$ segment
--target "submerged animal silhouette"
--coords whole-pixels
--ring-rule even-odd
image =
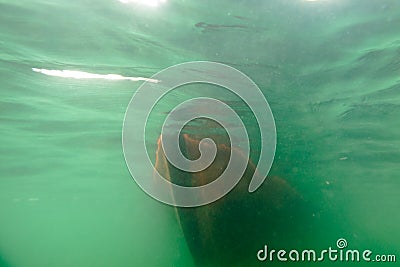
[[[248,185],[255,171],[255,166],[249,159],[242,157],[248,163],[244,175],[234,189],[222,198],[208,205],[192,208],[183,208],[175,207],[176,217],[182,229],[187,243],[195,261],[200,266],[216,266],[238,264],[244,261],[246,266],[257,261],[256,252],[267,242],[272,245],[287,244],[288,239],[293,243],[300,243],[302,238],[298,236],[298,226],[305,214],[309,215],[309,211],[304,210],[305,203],[300,194],[294,189],[282,178],[275,176],[268,177],[262,186],[256,192],[249,194]],[[226,167],[232,153],[241,153],[239,148],[231,148],[226,136],[215,135],[211,137],[217,144],[217,154],[215,159],[209,167],[197,173],[191,173],[180,170],[168,162],[161,144],[162,135],[158,138],[155,167],[162,176],[176,184],[188,186],[198,186],[206,184],[219,177]],[[190,134],[181,134],[180,139],[180,149],[186,157],[193,160],[200,157],[199,144],[202,136]],[[171,190],[171,195],[175,193]]]

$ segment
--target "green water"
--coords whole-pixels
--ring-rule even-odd
[[[150,198],[135,184],[125,164],[121,143],[121,133],[125,109],[141,82],[73,79],[47,76],[31,70],[37,68],[56,70],[76,70],[102,74],[113,73],[129,76],[149,77],[163,69],[178,63],[196,60],[207,60],[225,63],[245,73],[257,83],[268,100],[275,117],[278,137],[277,152],[272,172],[286,179],[303,195],[337,218],[332,224],[343,230],[350,247],[373,250],[377,253],[400,255],[400,122],[400,2],[396,0],[334,0],[316,1],[288,0],[210,1],[169,0],[157,7],[150,7],[134,3],[124,4],[116,0],[87,1],[31,0],[12,1],[0,0],[0,252],[0,266],[194,266],[194,262],[171,208]],[[337,239],[327,239],[321,247],[333,246]],[[168,111],[175,102],[167,100],[163,107]],[[149,127],[160,127],[159,121],[154,120]],[[392,264],[358,263],[354,266]],[[185,99],[186,95],[178,95],[174,99]],[[151,138],[155,141],[157,134],[150,132]]]

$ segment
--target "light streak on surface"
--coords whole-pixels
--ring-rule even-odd
[[[132,3],[137,4],[144,5],[152,7],[157,7],[161,4],[166,2],[166,0],[120,0],[118,1],[124,4],[128,4]]]
[[[50,70],[44,69],[32,68],[33,71],[36,72],[44,74],[50,76],[79,79],[98,79],[118,81],[119,80],[140,81],[144,81],[153,83],[157,83],[161,81],[158,80],[149,78],[139,77],[128,77],[117,74],[98,74],[79,71],[67,70]]]

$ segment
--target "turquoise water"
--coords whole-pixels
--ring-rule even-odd
[[[305,1],[299,0],[201,1],[169,0],[155,8],[137,3],[124,4],[116,0],[80,1],[38,0],[0,1],[0,152],[0,266],[194,266],[194,261],[171,208],[148,197],[134,182],[125,164],[121,143],[121,135],[124,112],[133,94],[143,82],[61,78],[34,72],[32,68],[55,70],[76,70],[100,74],[114,73],[129,77],[148,77],[169,66],[187,61],[207,60],[225,63],[245,73],[257,83],[268,100],[276,120],[278,138],[277,151],[272,173],[285,179],[304,196],[338,219],[331,224],[347,231],[343,235],[352,247],[400,256],[400,179],[400,79],[400,2],[396,0],[337,0]],[[163,112],[168,112],[178,99],[186,99],[187,94],[178,92],[176,96],[164,102]],[[148,146],[155,151],[157,134],[150,133]],[[331,246],[337,240],[329,238],[321,247]],[[153,120],[148,129],[160,127],[160,121]]]

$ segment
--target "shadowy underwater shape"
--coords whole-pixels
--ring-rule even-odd
[[[276,248],[291,247],[289,248],[303,247],[311,234],[317,218],[313,209],[303,198],[285,179],[275,176],[268,177],[260,188],[255,192],[250,194],[247,189],[255,170],[255,165],[250,159],[242,157],[248,164],[243,176],[234,189],[222,198],[210,204],[201,207],[187,208],[175,207],[176,216],[197,266],[230,266],[235,265],[250,266],[254,264],[258,264],[256,254],[266,243]],[[161,144],[162,135],[158,138],[155,167],[160,174],[173,183],[186,186],[200,186],[211,182],[220,176],[225,169],[232,153],[241,153],[240,149],[231,147],[228,137],[223,135],[215,135],[211,137],[217,145],[217,154],[215,160],[208,168],[196,173],[190,173],[178,169],[168,162]],[[185,157],[192,160],[200,157],[199,143],[204,137],[199,134],[180,134],[180,148]],[[171,190],[171,195],[175,193]]]

